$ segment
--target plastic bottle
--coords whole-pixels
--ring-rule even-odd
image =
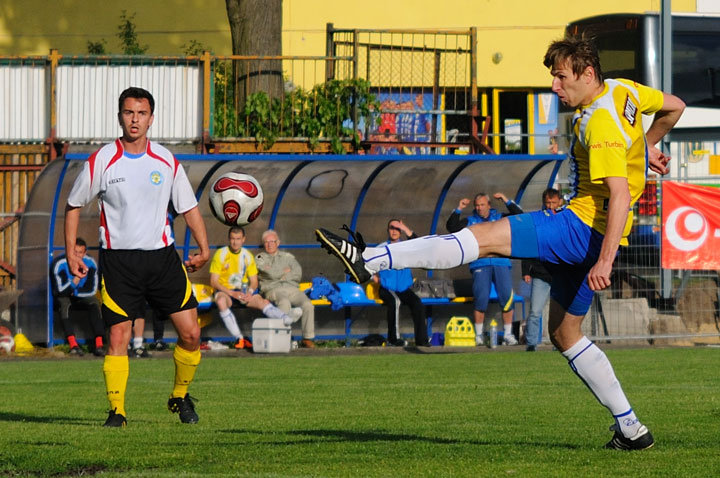
[[[495,319],[491,320],[489,329],[487,333],[489,338],[488,343],[488,348],[496,348],[498,344],[498,332],[497,323]]]
[[[243,294],[247,294],[247,293],[249,289],[249,283],[246,277],[243,277],[241,285],[241,289],[240,289]]]

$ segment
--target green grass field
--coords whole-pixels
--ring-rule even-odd
[[[633,407],[657,438],[654,449],[633,453],[604,450],[611,418],[574,375],[558,352],[525,353],[519,346],[511,351],[448,353],[436,348],[430,353],[352,353],[325,351],[285,356],[204,357],[190,393],[198,399],[199,425],[184,425],[165,409],[174,367],[170,356],[132,361],[127,397],[128,428],[108,429],[101,427],[107,415],[100,359],[0,360],[0,476],[222,476],[429,476],[568,476],[719,476],[720,467],[720,348],[606,349]]]

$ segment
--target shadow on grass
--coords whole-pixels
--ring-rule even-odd
[[[581,449],[579,445],[568,443],[552,443],[545,441],[500,441],[456,439],[384,432],[377,431],[365,432],[321,429],[323,430],[292,430],[285,433],[311,439],[287,440],[278,440],[275,444],[281,445],[336,442],[424,442],[443,445],[462,445],[495,446],[501,445],[516,446],[527,446],[545,448],[556,448],[572,450]],[[243,430],[221,430],[225,433],[265,435],[263,431]],[[275,432],[270,434],[275,436],[279,434]]]
[[[0,422],[28,422],[35,423],[58,424],[90,425],[97,425],[97,420],[82,419],[75,417],[47,416],[39,416],[6,412],[0,412]]]

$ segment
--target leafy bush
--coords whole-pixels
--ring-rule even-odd
[[[232,83],[225,80],[231,72],[230,63],[218,64],[215,73],[215,100],[214,119],[217,132],[225,136],[234,134],[238,137],[253,137],[267,149],[280,137],[307,138],[312,150],[317,146],[321,138],[329,138],[332,151],[339,154],[344,152],[343,140],[349,139],[357,144],[360,139],[353,121],[353,106],[357,106],[358,122],[362,117],[366,122],[372,120],[373,113],[379,110],[379,103],[371,92],[369,82],[363,79],[353,80],[332,80],[315,86],[310,90],[296,88],[288,90],[282,98],[271,98],[264,92],[256,92],[247,97],[244,106],[238,115],[234,115],[234,106],[227,101],[232,98]]]

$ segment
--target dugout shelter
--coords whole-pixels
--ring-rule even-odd
[[[228,228],[212,216],[208,199],[209,188],[217,177],[228,171],[240,171],[254,176],[262,186],[264,193],[264,210],[257,220],[246,227],[246,248],[259,252],[261,233],[269,228],[277,231],[282,242],[280,247],[293,253],[303,267],[303,281],[322,274],[333,282],[345,281],[345,276],[337,262],[329,258],[314,239],[316,227],[338,228],[344,224],[361,231],[369,244],[385,241],[387,220],[394,218],[403,219],[417,234],[446,233],[445,221],[462,197],[472,198],[477,192],[502,192],[529,211],[541,208],[541,191],[555,184],[565,157],[560,155],[285,155],[180,155],[176,156],[182,164],[194,189],[207,227],[211,251],[226,244]],[[20,225],[18,255],[18,288],[24,291],[18,303],[17,324],[32,343],[52,345],[64,342],[61,329],[55,326],[48,268],[53,258],[64,252],[64,210],[68,194],[88,154],[68,154],[44,167],[31,193]],[[98,207],[93,202],[82,210],[78,234],[88,242],[89,254],[98,258]],[[193,253],[196,244],[180,215],[173,220],[176,248],[184,258]],[[343,327],[340,320],[334,327],[331,316],[325,321],[316,314],[316,326],[319,336],[329,338]],[[459,267],[451,270],[433,272],[435,278],[468,277],[467,267]],[[189,276],[193,283],[209,283],[208,265]],[[493,207],[505,213],[502,203],[493,200]],[[424,271],[415,271],[416,278],[432,273]],[[166,336],[172,337],[175,330],[167,326]],[[203,331],[204,336],[213,335],[213,328]],[[217,325],[217,333],[223,334],[222,324]]]

